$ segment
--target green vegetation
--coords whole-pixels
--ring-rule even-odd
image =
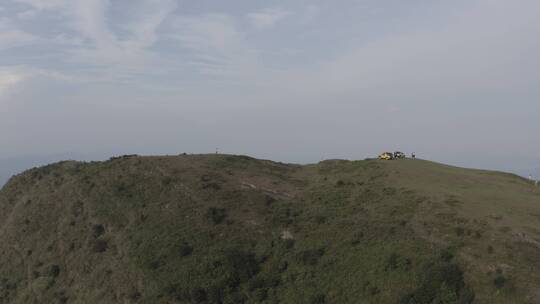
[[[142,157],[131,155],[93,163],[64,162],[31,170],[13,178],[0,192],[0,303],[379,303],[425,304],[446,303],[540,303],[540,248],[540,194],[525,180],[510,174],[455,168],[419,160],[376,161],[325,161],[315,165],[302,166],[277,163],[240,156],[216,155],[161,157]]]
[[[226,210],[222,208],[210,207],[212,208],[209,208],[206,214],[207,219],[212,223],[215,225],[220,224],[224,221],[227,216]]]

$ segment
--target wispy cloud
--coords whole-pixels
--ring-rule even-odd
[[[25,78],[25,74],[20,71],[16,69],[10,68],[11,69],[5,68],[0,68],[0,97],[2,97],[2,95],[6,93],[6,91],[20,82]]]
[[[136,21],[120,25],[126,32],[122,38],[109,27],[110,22],[106,16],[107,10],[111,4],[106,1],[99,1],[80,1],[74,6],[72,20],[76,28],[88,41],[87,46],[73,50],[74,60],[96,65],[102,65],[106,66],[115,65],[128,68],[139,68],[146,65],[151,56],[147,49],[151,47],[158,41],[157,29],[169,14],[176,9],[176,4],[171,0],[151,1],[154,5],[148,5],[150,2],[138,1],[133,2],[132,12],[137,12]]]
[[[25,82],[35,78],[52,79],[60,80],[66,82],[70,82],[74,80],[72,77],[58,72],[40,69],[35,68],[27,66],[17,66],[1,67],[0,65],[0,102],[5,100],[5,96],[10,90],[14,89]]]
[[[64,7],[69,1],[70,0],[15,0],[15,2],[23,3],[31,6],[39,10],[44,10],[55,9],[60,7]]]
[[[29,9],[22,12],[17,13],[16,15],[18,19],[23,20],[31,19],[37,16],[38,12],[38,11],[33,9]]]
[[[199,51],[214,51],[212,50],[224,51],[232,48],[236,46],[242,38],[242,35],[236,26],[234,17],[224,14],[207,14],[199,16],[179,17],[173,21],[175,34],[171,36],[181,43],[183,47]]]
[[[30,44],[34,42],[39,38],[31,34],[17,28],[10,21],[6,19],[0,19],[0,50],[3,50],[11,48],[18,47]]]
[[[251,23],[255,28],[260,30],[272,28],[280,21],[291,14],[290,12],[282,9],[276,8],[269,8],[255,12],[251,13],[250,12],[247,16]]]
[[[62,0],[15,0],[26,4],[39,11],[51,11],[64,18],[63,33],[48,42],[60,43],[71,47],[62,51],[70,55],[66,61],[91,68],[99,67],[106,69],[106,73],[110,75],[110,70],[115,67],[122,70],[122,73],[144,69],[155,56],[149,50],[158,40],[157,30],[164,21],[177,7],[176,1],[170,0],[130,1],[130,8],[120,21],[109,20],[109,14],[116,2],[105,0],[74,0],[70,1]],[[121,28],[122,34],[118,33]]]
[[[218,75],[230,77],[241,72],[245,72],[249,65],[247,62],[253,62],[256,51],[247,43],[244,32],[239,29],[238,22],[234,17],[226,14],[206,14],[197,16],[184,16],[178,17],[172,21],[172,30],[170,37],[178,43],[178,47],[183,50],[186,55],[186,62],[197,69],[199,73],[209,75]]]

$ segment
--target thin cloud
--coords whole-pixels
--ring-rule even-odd
[[[35,8],[35,9],[42,10],[46,10],[55,9],[60,7],[64,7],[69,1],[70,0],[15,0],[15,2],[26,4]]]
[[[97,0],[93,1],[79,0],[68,1],[58,0],[51,1],[31,0],[15,0],[26,4],[46,15],[53,13],[61,18],[62,22],[57,22],[55,30],[61,33],[54,37],[43,40],[48,44],[55,44],[57,53],[48,56],[56,56],[65,63],[86,70],[86,76],[95,75],[96,80],[115,80],[123,81],[131,79],[153,67],[158,66],[160,61],[159,56],[150,49],[159,41],[160,37],[157,32],[162,23],[177,9],[177,2],[172,0],[130,1],[130,9],[124,11],[123,16],[112,21],[109,15],[112,9],[117,9],[118,3],[106,0]],[[28,11],[23,11],[19,14],[24,14]],[[0,33],[0,44],[2,38]]]
[[[25,74],[15,69],[10,69],[2,68],[4,69],[0,69],[0,99],[7,91],[7,90],[16,85],[20,82],[25,79]]]
[[[205,14],[200,16],[178,17],[172,21],[172,32],[169,37],[178,43],[178,47],[186,52],[188,63],[197,68],[200,74],[216,76],[227,77],[249,70],[249,66],[254,60],[254,51],[247,42],[244,34],[239,28],[236,19],[232,16],[225,14]]]
[[[204,52],[214,50],[225,51],[236,46],[242,38],[242,34],[237,28],[234,17],[224,14],[206,14],[200,16],[180,17],[176,18],[172,23],[176,33],[172,37],[181,43],[183,47]]]
[[[5,96],[8,92],[30,80],[34,78],[51,79],[59,80],[66,83],[74,81],[72,77],[58,72],[49,70],[37,69],[31,67],[25,66],[14,66],[10,67],[0,67],[0,102],[5,100]]]
[[[17,28],[13,23],[6,19],[0,19],[0,51],[12,48],[19,47],[31,44],[38,40],[38,37]]]
[[[257,12],[249,13],[247,16],[251,23],[254,28],[261,30],[268,29],[274,27],[277,23],[291,14],[290,12],[282,9],[276,8],[269,8]]]
[[[31,19],[37,16],[38,12],[39,11],[32,9],[30,9],[25,11],[17,13],[17,18],[21,20],[26,20]]]

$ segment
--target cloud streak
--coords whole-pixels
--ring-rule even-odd
[[[40,11],[42,15],[53,14],[63,16],[64,20],[59,24],[57,29],[64,32],[53,40],[47,39],[48,43],[60,43],[71,47],[61,51],[70,55],[66,62],[97,71],[98,66],[106,74],[111,74],[111,68],[117,68],[122,74],[139,72],[152,64],[156,56],[149,50],[158,40],[157,30],[168,16],[177,8],[176,2],[171,0],[130,1],[130,10],[124,16],[120,16],[124,23],[115,23],[109,19],[108,13],[119,5],[108,0],[87,1],[83,0],[64,1],[16,0],[30,6],[34,9]],[[28,12],[23,10],[22,14]]]
[[[29,45],[37,41],[37,37],[31,34],[19,29],[13,24],[8,20],[4,18],[0,18],[0,50],[4,50]]]
[[[1,98],[3,94],[5,94],[7,90],[16,85],[20,82],[25,78],[25,75],[19,71],[13,69],[9,69],[3,68],[5,69],[0,69],[0,96]]]
[[[291,14],[291,13],[282,9],[276,8],[272,8],[270,9],[266,9],[246,15],[252,24],[256,29],[261,30],[268,29],[274,27],[277,23]]]

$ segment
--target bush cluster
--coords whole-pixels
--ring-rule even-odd
[[[279,275],[273,276],[269,275],[263,276],[260,272],[260,263],[255,254],[251,252],[238,249],[229,249],[219,254],[214,261],[208,270],[212,275],[212,280],[205,286],[196,286],[185,289],[181,286],[170,286],[165,289],[165,292],[179,302],[218,304],[225,303],[245,303],[249,298],[254,299],[258,302],[262,302],[268,297],[268,290],[280,284]]]
[[[92,246],[93,252],[98,253],[102,253],[108,250],[109,246],[108,247],[108,242],[104,240],[96,240],[93,244]]]
[[[462,272],[458,265],[452,262],[442,260],[429,263],[424,270],[422,283],[419,288],[412,293],[405,296],[400,300],[400,304],[420,304],[443,303],[451,303],[468,304],[473,302],[474,298],[474,292],[468,287],[465,284]]]
[[[318,248],[318,249],[307,250],[300,252],[298,256],[301,263],[305,265],[310,265],[312,266],[317,264],[320,258],[324,255],[326,249],[322,248]]]
[[[226,209],[214,207],[210,207],[207,211],[206,213],[206,217],[209,221],[215,225],[220,224],[226,219],[227,215]]]

